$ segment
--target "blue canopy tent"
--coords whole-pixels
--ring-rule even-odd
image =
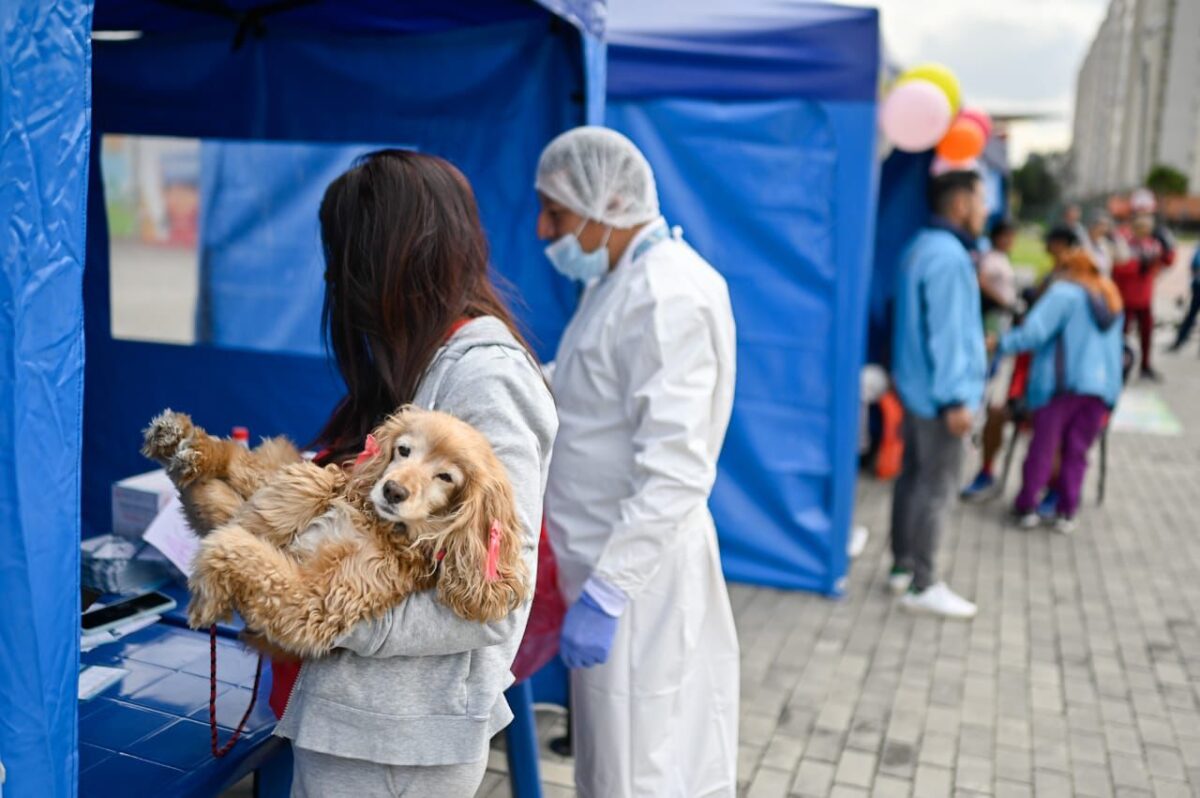
[[[0,758],[7,772],[6,797],[74,795],[78,773],[76,702],[80,536],[108,531],[111,481],[147,468],[137,451],[140,427],[165,405],[186,408],[213,430],[243,423],[259,434],[280,433],[310,440],[342,389],[323,357],[119,340],[112,336],[109,252],[97,137],[104,133],[299,142],[402,144],[444,156],[461,166],[477,187],[484,220],[497,241],[507,228],[533,230],[535,201],[527,187],[542,145],[563,129],[597,118],[603,101],[603,4],[587,0],[516,0],[289,2],[195,0],[75,0],[0,3],[0,174],[0,207],[5,223],[0,338],[4,348],[0,400],[0,591],[7,609],[0,623]],[[521,283],[528,268],[549,272],[534,243],[521,244],[515,232],[499,249],[506,273]],[[123,32],[91,40],[92,30]]]
[[[738,328],[738,379],[735,406],[712,500],[726,576],[733,580],[834,594],[840,591],[854,500],[859,385],[874,216],[876,99],[880,51],[877,11],[796,0],[698,0],[684,5],[614,0],[609,3],[607,121],[641,146],[655,169],[664,214],[728,280]]]

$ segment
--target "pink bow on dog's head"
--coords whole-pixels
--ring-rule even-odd
[[[365,441],[364,449],[355,459],[354,465],[357,466],[370,459],[380,452],[379,444],[372,434],[368,434]]]

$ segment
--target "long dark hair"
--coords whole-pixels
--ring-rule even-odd
[[[472,190],[463,174],[443,159],[414,152],[390,149],[368,154],[328,186],[318,214],[326,268],[322,331],[348,390],[316,441],[328,451],[321,460],[335,463],[360,451],[366,434],[400,406],[412,401],[422,376],[457,320],[494,316],[529,350],[506,306],[489,278],[487,243]]]

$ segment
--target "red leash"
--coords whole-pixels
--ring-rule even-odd
[[[216,715],[217,681],[217,628],[214,624],[210,629],[210,684],[209,717],[211,736],[211,750],[214,758],[220,758],[226,755],[236,743],[243,731],[254,708],[259,690],[262,667],[262,656],[259,654],[251,699],[245,712],[229,740],[222,746],[218,748],[218,731]]]

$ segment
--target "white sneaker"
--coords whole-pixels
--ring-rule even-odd
[[[1063,516],[1059,516],[1054,523],[1054,530],[1058,533],[1065,535],[1069,535],[1075,531],[1077,525],[1074,519]]]
[[[918,593],[907,592],[900,602],[902,607],[910,612],[937,615],[951,619],[967,620],[973,618],[977,611],[976,605],[962,598],[949,589],[943,582],[939,582]]]
[[[861,525],[857,525],[852,529],[850,539],[848,546],[848,558],[855,559],[865,550],[869,537],[869,531],[867,527]]]
[[[911,585],[913,579],[913,575],[911,571],[901,570],[893,570],[889,575],[887,584],[890,592],[895,596],[899,596],[905,593]]]
[[[1014,517],[1014,522],[1020,529],[1027,530],[1032,530],[1042,525],[1043,521],[1042,517],[1035,512],[1030,512],[1024,514],[1018,515]]]

